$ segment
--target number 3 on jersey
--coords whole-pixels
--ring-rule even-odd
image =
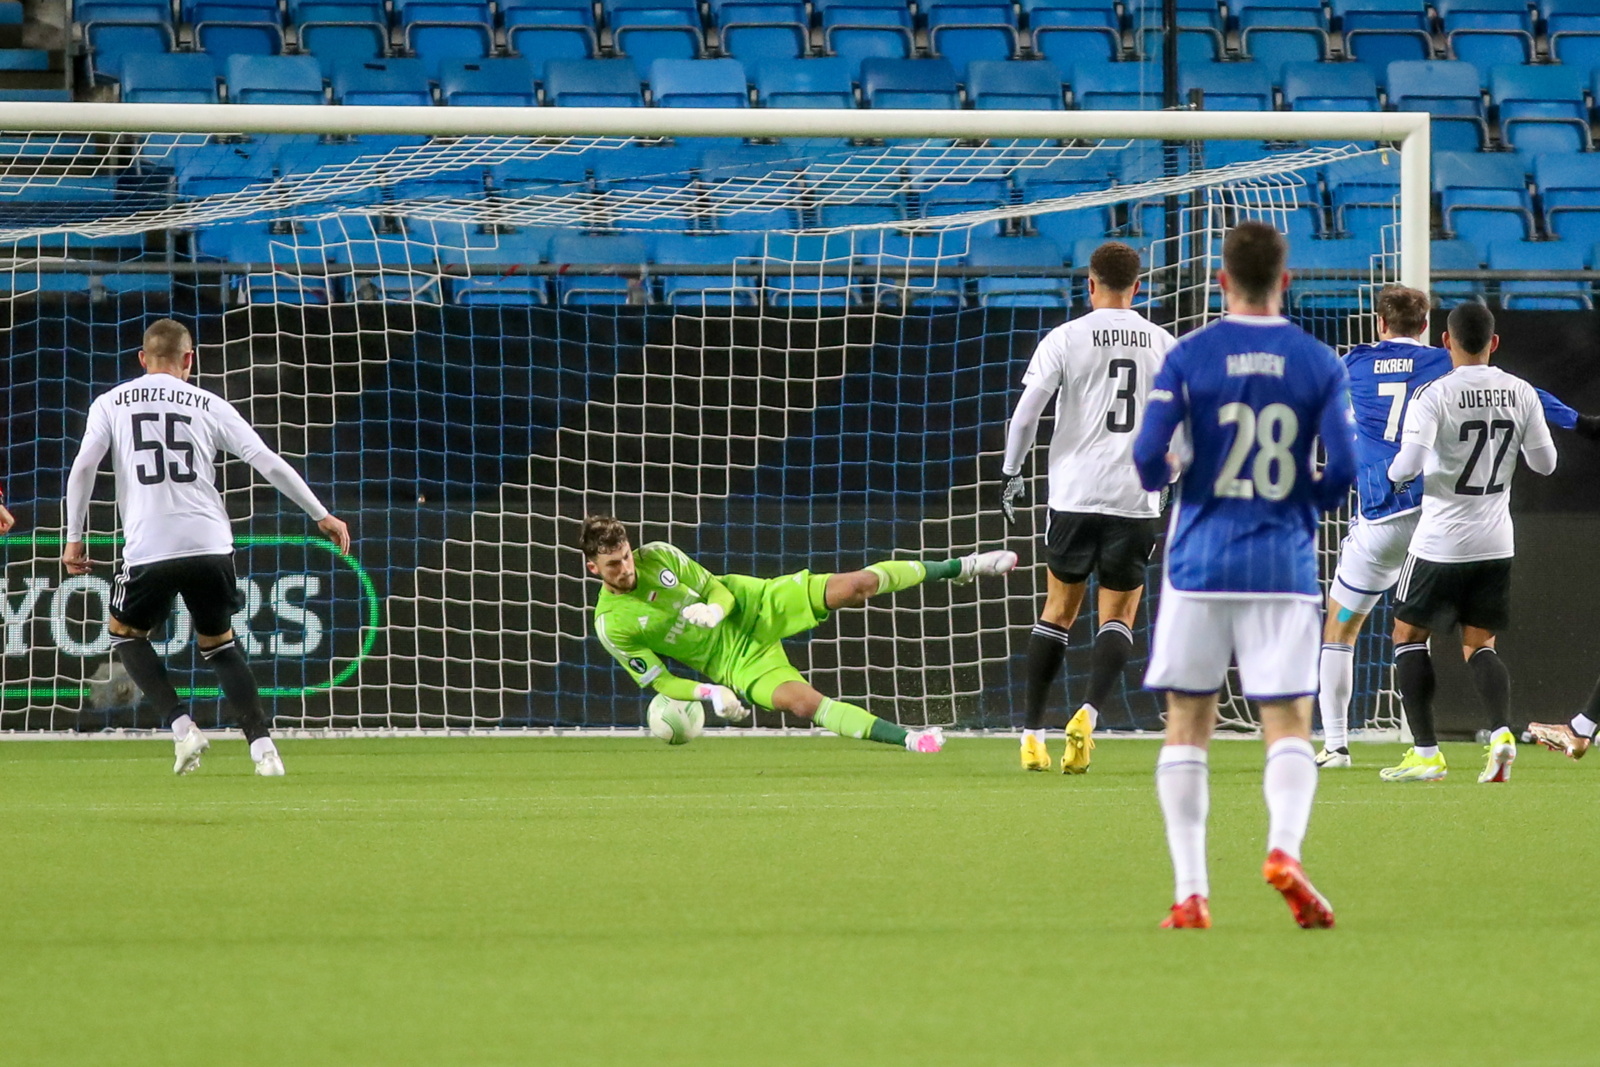
[[[1219,426],[1237,426],[1233,441],[1213,488],[1214,495],[1221,498],[1283,500],[1292,492],[1296,479],[1295,461],[1292,452],[1299,430],[1298,419],[1293,409],[1282,403],[1269,404],[1258,413],[1244,403],[1234,402],[1222,406],[1218,412]],[[1243,479],[1240,475],[1247,462],[1251,462],[1251,477]]]

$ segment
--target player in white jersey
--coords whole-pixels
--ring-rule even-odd
[[[1435,679],[1428,643],[1432,631],[1459,623],[1463,655],[1492,727],[1487,763],[1479,782],[1506,782],[1517,751],[1509,720],[1510,676],[1495,649],[1495,635],[1509,626],[1511,568],[1514,546],[1509,490],[1518,451],[1536,474],[1552,473],[1557,457],[1539,397],[1532,385],[1488,363],[1498,344],[1492,313],[1483,304],[1470,301],[1452,310],[1444,338],[1454,369],[1419,390],[1406,410],[1400,450],[1388,472],[1397,487],[1424,476],[1423,505],[1400,579],[1394,633],[1396,681],[1415,743],[1399,765],[1379,772],[1388,781],[1434,780],[1446,776],[1445,761],[1437,746],[1432,709]]]
[[[1175,339],[1132,309],[1141,271],[1139,253],[1126,244],[1108,241],[1092,254],[1089,266],[1090,313],[1053,329],[1039,344],[1023,377],[1024,390],[1011,420],[1002,468],[1001,509],[1009,525],[1015,523],[1015,506],[1027,489],[1020,470],[1034,443],[1038,422],[1051,397],[1059,393],[1048,460],[1047,597],[1028,647],[1027,693],[1020,762],[1024,770],[1048,771],[1052,764],[1044,739],[1043,718],[1050,690],[1062,667],[1069,631],[1084,603],[1089,575],[1097,576],[1100,627],[1093,648],[1090,680],[1085,700],[1067,725],[1062,773],[1083,773],[1088,769],[1099,708],[1122,673],[1132,650],[1132,628],[1158,530],[1159,494],[1144,491],[1130,456],[1149,386]]]
[[[66,506],[67,537],[61,560],[71,574],[85,574],[99,564],[89,559],[82,539],[98,467],[108,451],[112,454],[117,503],[124,534],[123,565],[115,580],[110,606],[112,645],[128,674],[173,730],[177,775],[195,770],[209,743],[187,713],[147,635],[169,614],[174,597],[181,596],[194,622],[200,652],[213,671],[250,744],[250,755],[260,776],[282,776],[285,769],[271,739],[254,678],[235,640],[231,618],[242,605],[234,571],[232,527],[214,480],[217,452],[227,451],[246,461],[315,519],[319,528],[344,552],[350,547],[347,524],[331,515],[297,473],[272,450],[225,399],[188,382],[194,368],[194,346],[187,328],[166,318],[147,328],[139,358],[148,373],[100,395],[91,407],[82,444],[69,476]]]

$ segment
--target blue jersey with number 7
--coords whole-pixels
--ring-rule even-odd
[[[1166,481],[1174,431],[1183,426],[1192,455],[1178,483],[1166,552],[1166,580],[1176,589],[1197,593],[1287,595],[1321,600],[1315,547],[1319,514],[1345,502],[1355,475],[1355,443],[1346,368],[1328,347],[1281,317],[1228,316],[1181,339],[1169,354],[1154,383],[1133,454],[1145,488],[1154,490]],[[1316,439],[1322,439],[1327,462],[1319,476],[1314,464]]]

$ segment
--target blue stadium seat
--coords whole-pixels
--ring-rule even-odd
[[[900,222],[906,218],[904,202],[897,201],[890,203],[856,204],[824,204],[817,208],[818,226],[825,229],[875,225]]]
[[[216,21],[199,23],[193,27],[196,45],[222,63],[227,56],[240,54],[269,55],[281,54],[283,50],[283,36],[281,26],[271,22],[233,22]]]
[[[1581,77],[1587,82],[1591,76],[1590,72],[1600,68],[1600,9],[1590,0],[1543,0],[1539,7],[1546,24],[1549,52],[1551,59],[1579,71]]]
[[[501,14],[504,26],[541,24],[554,25],[581,25],[593,31],[599,29],[591,0],[497,0],[496,6]],[[525,12],[541,13],[548,17],[543,19]]]
[[[1013,10],[1007,4],[1001,7],[965,6],[934,7],[926,15],[931,54],[945,57],[956,69],[965,69],[972,61],[1004,61],[1012,59],[1018,52],[1017,30]]]
[[[1559,66],[1496,66],[1489,73],[1490,100],[1498,107],[1502,139],[1523,155],[1565,151],[1587,151],[1589,147],[1589,116],[1579,72]]]
[[[1246,56],[1266,65],[1269,70],[1277,70],[1287,63],[1315,62],[1326,58],[1330,50],[1328,26],[1319,5],[1315,8],[1294,9],[1273,7],[1248,8],[1238,13],[1241,48]]]
[[[782,0],[775,3],[732,2],[714,6],[723,52],[754,69],[758,64],[773,60],[792,60],[809,54],[809,17],[802,0]]]
[[[76,0],[73,6],[73,21],[82,24],[107,20],[114,21],[145,22],[169,24],[173,21],[171,0]]]
[[[1541,197],[1549,233],[1572,245],[1587,249],[1600,241],[1600,154],[1561,154],[1536,156],[1533,171],[1535,186]]]
[[[955,231],[910,234],[891,230],[865,230],[853,233],[856,262],[869,272],[877,272],[872,277],[875,299],[881,306],[930,311],[957,309],[965,303],[965,280],[939,273],[940,266],[948,267],[968,250],[967,233]],[[935,273],[903,273],[908,268]]]
[[[1229,63],[1188,63],[1180,67],[1179,76],[1180,93],[1186,102],[1194,89],[1203,91],[1205,109],[1215,111],[1273,111],[1273,93],[1272,78],[1261,64],[1254,62]]]
[[[1442,225],[1446,233],[1465,238],[1484,248],[1494,240],[1526,240],[1535,236],[1532,204],[1523,176],[1523,166],[1515,156],[1503,154],[1467,153],[1439,153],[1434,157],[1433,186],[1439,197]]]
[[[654,103],[661,107],[687,107],[740,108],[749,106],[747,83],[744,67],[737,59],[727,58],[699,60],[662,58],[654,61],[650,70],[650,85]]]
[[[711,216],[706,222],[711,232],[765,235],[769,233],[793,233],[803,228],[800,214],[796,209],[760,209],[725,212]]]
[[[277,157],[270,145],[247,143],[236,144],[208,143],[191,147],[175,148],[172,152],[178,192],[187,197],[199,197],[233,192],[274,180],[277,173]]]
[[[1588,246],[1566,241],[1527,242],[1521,241],[1495,241],[1488,246],[1488,267],[1492,270],[1585,270]],[[1502,306],[1509,310],[1589,310],[1593,308],[1592,294],[1588,283],[1581,281],[1503,281],[1499,284]]]
[[[1224,59],[1225,40],[1221,15],[1218,5],[1200,0],[1179,0],[1177,13],[1178,55],[1180,63],[1210,62]],[[1133,7],[1129,9],[1137,51],[1145,60],[1159,62],[1163,58],[1165,37],[1164,13],[1160,5],[1146,7]]]
[[[1431,241],[1430,262],[1432,271],[1477,270],[1483,267],[1484,254],[1473,242],[1459,238],[1448,240],[1435,240]],[[1434,278],[1431,285],[1432,291],[1441,308],[1450,308],[1466,300],[1475,299],[1478,289],[1477,284],[1471,281]]]
[[[494,52],[494,30],[486,23],[416,21],[405,26],[405,41],[407,50],[424,64],[430,78],[437,81],[441,63],[448,60],[473,60],[486,58]]]
[[[305,55],[283,56],[259,56],[235,55],[227,58],[225,72],[230,104],[276,104],[285,103],[320,104],[324,102],[323,78],[320,65],[314,56]]]
[[[172,51],[175,41],[174,32],[169,24],[157,22],[132,22],[106,20],[87,23],[83,29],[85,42],[90,52],[91,67],[96,78],[103,81],[120,79],[123,57],[132,54],[157,54]]]
[[[491,185],[513,195],[545,192],[556,186],[579,187],[587,183],[590,158],[599,153],[586,153],[579,155],[564,153],[552,153],[542,157],[522,158],[491,165],[489,169]]]
[[[1156,109],[1162,106],[1164,81],[1161,66],[1153,63],[1108,63],[1085,60],[1074,64],[1070,83],[1077,108],[1089,110],[1123,110]]]
[[[121,81],[123,101],[133,103],[218,103],[218,97],[215,68],[210,55],[177,53],[173,54],[135,54],[124,57]]]
[[[210,257],[219,246],[224,252],[219,258],[240,265],[281,265],[285,270],[259,271],[230,276],[228,284],[240,302],[300,305],[327,305],[330,301],[329,279],[319,271],[303,274],[291,269],[298,265],[323,266],[325,262],[320,244],[314,240],[302,240],[294,234],[272,234],[261,224],[235,224],[202,232],[204,256]]]
[[[1300,111],[1378,111],[1377,84],[1364,66],[1317,63],[1290,63],[1283,66],[1282,83],[1284,98],[1290,109]]]
[[[343,300],[379,300],[396,302],[438,304],[444,299],[434,246],[411,239],[403,232],[386,232],[375,229],[367,216],[337,216],[309,226],[327,252],[329,263],[347,268],[378,268],[335,272],[331,280],[333,290]]]
[[[966,73],[967,95],[975,109],[1017,109],[1062,110],[1064,106],[1060,73],[1053,63],[1034,61],[976,61],[968,65]]]
[[[1446,37],[1447,50],[1451,58],[1472,63],[1481,71],[1497,65],[1531,62],[1534,52],[1534,24],[1526,0],[1434,0]]]
[[[1021,268],[1053,269],[1063,267],[1063,253],[1055,242],[1044,236],[985,238],[974,236],[964,262],[965,266],[994,268],[976,282],[979,306],[1067,308],[1071,301],[1071,280],[1064,276],[1006,277],[1006,271]]]
[[[289,4],[290,22],[297,25],[309,22],[350,22],[387,23],[387,14],[383,4],[374,0],[292,0]]]
[[[1370,237],[1397,221],[1396,206],[1399,193],[1399,166],[1396,158],[1379,155],[1336,161],[1323,168],[1323,178],[1333,210],[1333,228],[1342,236]]]
[[[704,36],[697,13],[677,8],[631,8],[616,11],[612,16],[612,32],[615,48],[633,61],[640,81],[647,80],[653,62],[658,59],[694,59],[704,55]]]
[[[792,251],[769,238],[764,284],[766,303],[781,308],[836,308],[858,305],[863,302],[859,280],[852,280],[848,245],[843,256],[813,258],[797,255],[810,250],[806,245],[818,244],[815,240],[801,239]]]
[[[829,54],[843,58],[857,66],[866,58],[907,58],[914,54],[913,28],[908,5],[898,0],[873,3],[868,0],[820,0],[814,6],[819,12],[825,47]]]
[[[528,6],[504,11],[506,26],[505,32],[508,48],[531,63],[536,81],[543,82],[546,65],[550,60],[574,60],[592,58],[598,51],[596,32],[592,26],[569,20],[574,16],[566,9],[544,9]]]
[[[1123,51],[1120,19],[1109,2],[1101,2],[1091,6],[1052,7],[1036,6],[1031,11],[1029,24],[1035,53],[1053,63],[1063,77],[1070,71],[1073,64],[1080,60],[1094,58],[1112,60],[1120,58]]]
[[[336,61],[330,79],[334,102],[342,104],[403,105],[428,105],[433,103],[427,69],[422,60],[411,58],[396,58],[383,60],[358,60]]]
[[[879,108],[938,109],[955,109],[960,107],[959,88],[954,71],[949,62],[943,59],[925,59],[921,60],[869,58],[862,61],[860,81],[863,99],[867,106]]]
[[[1108,210],[1104,208],[1083,208],[1038,214],[1031,219],[1034,232],[1053,241],[1060,247],[1074,247],[1081,241],[1091,239],[1101,243],[1105,240],[1111,224]]]
[[[643,238],[636,235],[591,235],[560,233],[551,240],[549,260],[554,264],[589,265],[610,264],[628,266],[646,264],[649,260],[649,249]],[[630,303],[638,280],[612,274],[589,275],[573,272],[558,275],[555,282],[556,302],[562,305],[617,305]]]
[[[541,232],[523,232],[493,234],[493,243],[486,248],[475,243],[462,247],[446,244],[439,247],[440,264],[469,272],[469,276],[454,275],[449,283],[453,303],[468,306],[498,306],[521,307],[544,305],[549,302],[548,277],[520,272],[516,268],[541,264],[547,240]]]
[[[417,22],[487,23],[491,21],[490,4],[485,0],[392,0],[397,24],[403,29]]]
[[[388,55],[388,26],[374,23],[304,23],[298,29],[301,50],[317,58],[325,78],[331,78],[336,65],[343,62],[381,60]]]
[[[1432,142],[1434,151],[1475,151],[1487,145],[1488,131],[1477,70],[1468,64],[1452,61],[1400,61],[1390,65],[1388,88],[1390,106],[1397,111],[1427,111],[1433,115]]]
[[[609,107],[627,106],[642,107],[644,102],[640,81],[632,61],[625,59],[588,59],[584,60],[550,60],[546,66],[544,85],[546,103],[558,106]]]
[[[454,60],[441,63],[439,78],[440,97],[444,104],[462,106],[535,106],[538,102],[535,88],[536,70],[532,62],[522,57],[498,57],[475,60]]]
[[[846,60],[834,57],[812,59],[770,60],[754,67],[754,82],[758,101],[762,106],[800,108],[851,108],[855,106],[852,72],[854,68]]]
[[[1342,27],[1346,54],[1366,64],[1381,87],[1385,83],[1389,63],[1402,60],[1424,60],[1434,58],[1431,21],[1423,4],[1414,0],[1331,0],[1331,9]]]
[[[1292,275],[1288,302],[1294,313],[1305,317],[1331,313],[1350,314],[1362,311],[1360,286],[1347,279],[1328,278],[1325,271],[1366,271],[1371,269],[1375,247],[1371,241],[1360,239],[1290,241],[1289,264]]]
[[[919,197],[921,217],[929,218],[970,212],[991,210],[1008,205],[1011,201],[1010,184],[1003,180],[978,180],[959,184],[939,185],[922,192]],[[1002,227],[998,219],[974,225],[969,231],[976,236],[999,236]]]
[[[652,259],[656,264],[666,266],[735,266],[739,260],[749,260],[748,266],[753,266],[763,247],[761,234],[750,232],[728,233],[661,233],[652,238]],[[661,299],[669,305],[703,307],[753,306],[759,302],[759,279],[749,275],[716,275],[660,274]]]

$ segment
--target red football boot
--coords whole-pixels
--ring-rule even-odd
[[[1172,905],[1169,915],[1160,923],[1162,929],[1208,929],[1211,924],[1207,899],[1195,893],[1180,903]]]
[[[1330,904],[1307,879],[1300,862],[1280,849],[1273,849],[1263,865],[1263,876],[1268,883],[1282,893],[1297,924],[1304,929],[1331,928],[1335,925],[1335,916]]]

